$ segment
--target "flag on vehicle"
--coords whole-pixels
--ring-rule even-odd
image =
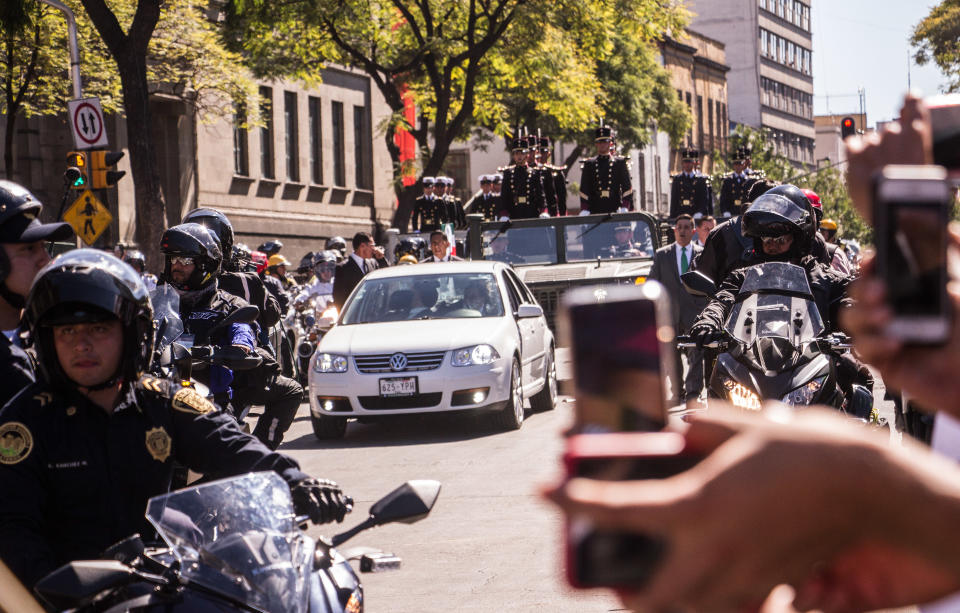
[[[442,225],[442,229],[445,234],[450,245],[448,255],[453,256],[457,256],[456,249],[456,242],[454,232],[454,223],[446,223]]]

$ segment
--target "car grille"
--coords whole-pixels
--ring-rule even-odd
[[[441,403],[442,396],[442,392],[417,394],[416,395],[395,397],[363,396],[357,397],[362,407],[367,410],[388,410],[403,409],[426,408],[433,407]]]
[[[441,365],[445,352],[435,352],[403,353],[407,359],[407,366],[400,370],[394,370],[391,366],[391,357],[396,354],[357,355],[353,357],[358,372],[367,374],[400,372],[423,371],[436,369]]]

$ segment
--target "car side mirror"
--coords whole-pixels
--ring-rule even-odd
[[[422,519],[428,515],[440,494],[441,482],[433,480],[413,480],[405,483],[382,498],[372,506],[369,513],[376,525],[380,525],[394,522],[413,523]]]
[[[522,304],[518,307],[516,316],[518,319],[529,318],[534,318],[543,316],[543,310],[541,306],[536,304]]]
[[[711,297],[716,293],[717,289],[716,282],[701,271],[689,271],[681,275],[681,281],[689,293],[694,295]]]

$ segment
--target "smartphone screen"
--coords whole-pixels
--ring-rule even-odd
[[[888,248],[886,279],[890,304],[896,314],[910,317],[921,316],[937,316],[941,314],[941,293],[946,281],[946,229],[939,206],[935,203],[911,203],[894,201],[888,203],[888,222],[886,229],[885,244]]]
[[[576,404],[574,432],[619,432],[656,431],[663,428],[667,420],[664,377],[672,368],[674,361],[665,359],[672,348],[673,331],[664,321],[669,298],[657,282],[648,282],[642,286],[591,288],[569,292],[565,300],[567,335],[571,347],[576,393]]]

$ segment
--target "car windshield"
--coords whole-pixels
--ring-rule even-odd
[[[651,227],[643,220],[626,221],[601,218],[601,220],[569,225],[565,228],[566,253],[568,262],[602,259],[623,259],[653,256],[654,250]]]
[[[506,229],[500,228],[484,231],[483,236],[483,259],[500,261],[512,264],[552,264],[557,263],[558,259],[556,240],[556,232],[553,226],[516,227],[510,227]]]
[[[341,323],[345,325],[393,321],[462,318],[499,317],[504,315],[503,303],[494,275],[490,273],[449,273],[447,274],[415,275],[364,280],[347,306]]]

